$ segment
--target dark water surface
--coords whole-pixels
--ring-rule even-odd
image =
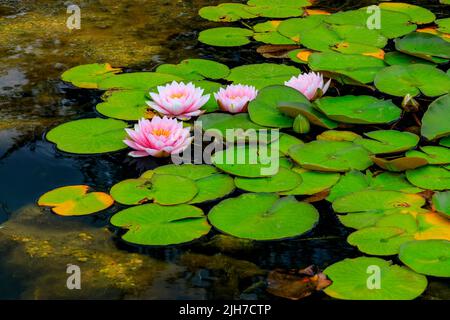
[[[138,248],[122,243],[108,225],[109,216],[121,208],[117,207],[99,215],[81,218],[62,218],[36,206],[36,199],[48,190],[65,185],[86,184],[106,193],[113,184],[125,178],[138,176],[140,172],[165,162],[151,159],[138,160],[126,158],[126,152],[111,155],[91,156],[73,156],[57,152],[52,145],[43,139],[45,132],[59,123],[95,115],[94,106],[100,101],[101,91],[72,88],[58,79],[64,70],[80,64],[105,62],[135,70],[152,70],[161,63],[177,63],[183,59],[197,57],[215,59],[231,66],[267,61],[255,53],[255,47],[224,49],[205,46],[196,42],[198,31],[215,25],[198,18],[197,12],[202,6],[219,4],[225,0],[81,0],[76,2],[81,8],[81,30],[70,31],[66,26],[66,1],[22,0],[0,0],[0,299],[101,298],[121,299],[134,298],[165,299],[273,299],[264,289],[265,272],[277,268],[303,268],[313,263],[323,268],[343,258],[361,256],[357,250],[346,243],[347,229],[341,226],[327,204],[319,205],[321,217],[318,227],[299,239],[254,244],[221,236],[213,232],[201,240],[182,246],[163,248]],[[69,291],[66,287],[66,264],[78,264],[82,271],[82,290]],[[430,279],[430,286],[423,298],[450,298],[448,283]],[[322,8],[344,9],[360,7],[378,1],[319,1]],[[429,8],[439,15],[445,9],[436,1],[414,1]],[[318,293],[307,299],[327,299],[326,295]],[[201,206],[206,212],[215,203]]]

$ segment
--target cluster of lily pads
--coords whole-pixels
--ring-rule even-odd
[[[311,2],[295,0],[251,0],[246,4],[231,3],[200,9],[200,15],[209,20],[221,22],[242,22],[246,27],[221,27],[200,32],[199,40],[209,45],[238,46],[250,43],[250,37],[272,46],[291,47],[283,56],[334,79],[332,84],[338,89],[345,84],[363,86],[381,92],[386,99],[369,95],[324,96],[328,85],[323,82],[310,81],[293,65],[270,63],[244,65],[230,69],[225,64],[203,59],[187,59],[176,65],[163,63],[153,72],[124,73],[108,64],[92,64],[75,67],[65,72],[61,78],[77,87],[104,90],[103,101],[95,107],[101,117],[71,121],[50,130],[45,137],[61,151],[78,154],[96,154],[126,150],[127,129],[136,121],[166,114],[158,106],[154,93],[163,85],[172,82],[189,82],[210,96],[197,114],[205,130],[215,129],[223,133],[228,129],[278,129],[282,133],[268,142],[271,153],[262,152],[261,146],[231,146],[214,154],[211,165],[167,165],[145,172],[138,178],[121,181],[113,186],[109,193],[91,192],[87,186],[68,186],[48,192],[39,199],[39,205],[50,206],[58,215],[84,215],[99,212],[116,203],[130,207],[112,215],[111,225],[124,229],[123,240],[140,245],[170,245],[188,242],[208,234],[213,225],[218,231],[240,238],[256,240],[277,240],[304,235],[318,223],[319,213],[310,202],[317,200],[328,200],[342,225],[354,230],[346,240],[368,256],[397,256],[405,266],[396,265],[377,257],[346,259],[330,266],[323,272],[334,282],[324,291],[330,296],[342,299],[414,299],[427,288],[427,276],[450,277],[450,74],[441,70],[450,57],[449,18],[437,20],[431,11],[414,5],[388,2],[379,5],[381,12],[381,29],[367,29],[367,8],[333,14],[310,8]],[[236,113],[224,110],[216,100],[218,92],[229,84],[253,86],[258,93]],[[381,267],[382,286],[381,290],[370,290],[366,285],[368,266]],[[257,163],[225,162],[226,154],[256,155]],[[409,114],[418,121],[417,130],[395,130]],[[219,201],[206,215],[197,205],[211,201]],[[385,53],[383,48],[393,39],[396,51]],[[389,100],[389,96],[405,98],[401,106]],[[281,167],[276,173],[265,173],[275,162]],[[195,119],[183,119],[185,128],[191,128]],[[236,188],[245,193],[228,199]],[[429,97],[436,98],[427,107],[422,103]],[[259,23],[262,17],[277,19]],[[251,20],[257,18],[259,22],[251,27]],[[421,106],[413,97],[420,97]]]

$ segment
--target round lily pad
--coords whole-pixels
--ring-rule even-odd
[[[291,170],[295,172],[301,176],[301,181],[300,185],[289,191],[280,192],[281,195],[312,195],[320,192],[332,187],[340,178],[340,174],[338,173],[321,172],[313,171],[309,171],[298,167]]]
[[[260,125],[264,126],[282,128],[287,128],[292,127],[293,119],[278,110],[278,104],[282,101],[289,101],[298,102],[306,104],[309,104],[309,100],[303,95],[295,89],[286,86],[278,85],[266,87],[259,91],[258,95],[255,100],[251,101],[248,108],[249,115],[252,121]]]
[[[388,2],[384,2],[379,5],[380,9],[386,10],[400,12],[405,14],[409,16],[411,22],[419,24],[423,24],[432,23],[436,18],[434,14],[429,10],[425,8],[416,5],[404,3],[398,3],[394,2],[392,3]]]
[[[338,183],[332,188],[327,200],[332,202],[336,199],[352,193],[364,190],[396,191],[408,193],[417,193],[422,191],[422,189],[415,187],[408,182],[403,174],[399,174],[387,172],[382,173],[374,177],[368,174],[364,174],[356,170],[352,170],[342,176]]]
[[[327,129],[331,129],[336,128],[338,124],[326,116],[311,105],[311,103],[294,102],[284,101],[280,101],[278,104],[279,111],[295,119],[299,115],[301,115],[307,119],[311,123],[318,126],[323,127]]]
[[[350,142],[334,141],[315,141],[301,145],[294,146],[289,149],[289,154],[292,159],[306,169],[321,171],[340,172],[348,171],[352,169],[363,170],[369,167],[373,163],[370,159],[370,153],[362,147]]]
[[[236,177],[234,181],[236,186],[240,189],[250,192],[278,192],[290,190],[296,188],[303,181],[300,175],[293,171],[285,168],[280,168],[278,172],[274,175],[269,177],[254,178]]]
[[[404,13],[381,9],[379,17],[380,17],[380,29],[377,29],[382,35],[390,39],[396,38],[413,32],[417,27],[416,25],[411,23],[412,18],[408,15]],[[372,15],[367,12],[367,8],[361,8],[357,10],[351,10],[339,12],[325,17],[325,21],[332,24],[345,25],[353,25],[366,26],[372,22],[368,18]]]
[[[106,90],[112,89],[135,90],[147,90],[153,87],[174,81],[183,81],[183,79],[177,76],[169,74],[165,74],[153,72],[136,72],[132,73],[124,73],[119,75],[115,75],[107,78],[100,81],[98,85],[99,89]]]
[[[176,165],[172,164],[159,167],[148,173],[145,173],[140,177],[144,177],[148,174],[150,178],[153,173],[175,175],[187,178],[194,180],[198,188],[198,192],[194,198],[188,203],[192,204],[201,203],[222,198],[234,191],[235,187],[233,178],[224,174],[220,174],[218,170],[215,167],[207,165],[200,165],[188,164]]]
[[[199,15],[203,18],[211,21],[224,22],[230,22],[237,21],[243,19],[249,19],[257,17],[249,11],[245,10],[247,6],[243,4],[235,3],[223,3],[216,6],[210,6],[204,7],[199,10]]]
[[[123,142],[126,136],[125,128],[127,128],[127,123],[119,120],[95,118],[90,118],[68,122],[60,125],[50,130],[46,136],[47,140],[56,144],[57,148],[62,151],[79,154],[92,154],[112,152],[124,149],[127,147]]]
[[[415,56],[437,63],[442,63],[447,61],[447,59],[450,59],[450,43],[444,40],[440,37],[432,34],[421,32],[414,32],[400,39],[395,39],[395,45],[397,50],[407,54]]]
[[[157,246],[179,244],[191,241],[207,234],[211,228],[202,210],[191,205],[183,204],[172,206],[163,206],[156,204],[147,204],[126,209],[115,214],[111,219],[111,224],[128,230],[122,235],[122,239],[132,244]]]
[[[447,74],[433,66],[421,64],[412,64],[410,65],[395,65],[382,69],[376,76],[374,81],[376,88],[382,92],[395,96],[403,97],[407,95],[416,96],[421,93],[427,96],[432,97],[439,96],[448,93],[450,89],[450,78]]]
[[[422,119],[421,134],[423,136],[429,140],[432,140],[450,135],[450,117],[448,117],[449,112],[450,108],[450,94],[446,94],[446,95],[439,98],[432,102],[429,106]]]
[[[90,187],[83,185],[77,185],[73,186],[68,186],[55,189],[46,193],[39,198],[38,203],[39,206],[47,206],[52,207],[52,211],[57,214],[63,216],[79,216],[92,214],[103,210],[113,205],[114,201],[108,194],[101,192],[89,192]]]
[[[93,89],[98,88],[98,83],[103,80],[121,71],[121,68],[112,68],[110,64],[107,63],[103,64],[94,63],[96,64],[90,64],[77,66],[66,71],[61,76],[62,80],[69,82],[78,87],[83,88]]]
[[[355,55],[336,53],[324,52],[322,53],[315,53],[311,54],[308,60],[308,63],[312,70],[317,71],[327,71],[343,75],[360,83],[364,84],[373,82],[377,73],[386,66],[385,65],[384,61],[373,57],[361,55]]]
[[[406,177],[412,184],[424,189],[435,190],[441,190],[450,189],[450,171],[438,166],[427,165],[413,170],[406,171]]]
[[[258,136],[258,130],[266,128],[251,121],[250,116],[246,113],[241,113],[233,115],[226,113],[212,113],[203,115],[198,118],[198,122],[201,122],[203,131],[213,130],[218,130],[224,139],[228,139],[227,134],[227,130],[235,130],[228,132],[233,135],[234,139],[244,136],[247,130],[252,129],[255,131],[248,132],[248,139],[252,138],[251,135]],[[243,131],[238,133],[237,129],[241,129]]]
[[[437,192],[433,195],[432,199],[432,203],[434,207],[435,210],[448,216],[450,216],[450,191],[445,191],[441,192]]]
[[[389,123],[398,119],[401,114],[401,109],[396,106],[389,100],[380,100],[371,96],[360,96],[346,95],[348,96],[334,97],[325,97],[315,101],[315,105],[329,118],[333,120],[345,123],[362,124],[372,124]]]
[[[241,238],[257,240],[274,240],[294,237],[305,233],[313,228],[318,221],[319,215],[316,209],[310,204],[298,201],[293,197],[289,197],[279,198],[276,194],[260,193],[248,193],[235,198],[224,200],[210,210],[208,215],[208,219],[213,226],[225,233]]]
[[[435,165],[450,164],[450,149],[445,147],[433,146],[423,146],[425,147],[420,147],[421,151],[415,150],[407,151],[406,156],[412,157],[416,157],[425,159],[429,164]]]
[[[371,158],[373,162],[381,168],[389,171],[398,172],[417,168],[428,164],[428,162],[425,158],[419,157],[413,157],[409,156],[403,157],[399,157],[391,159],[380,158],[373,155]]]
[[[354,232],[347,238],[348,243],[352,245],[357,246],[360,251],[372,255],[394,255],[398,253],[401,245],[406,242],[414,240],[414,236],[403,229],[394,227],[367,227]]]
[[[450,33],[450,18],[442,18],[444,19],[439,19],[434,22],[438,25],[438,31],[445,33]]]
[[[242,46],[250,43],[250,37],[253,36],[253,31],[248,29],[233,27],[219,27],[205,30],[200,33],[198,38],[200,42],[210,45],[216,46],[227,47]]]
[[[272,85],[282,84],[282,85],[292,77],[297,76],[301,73],[299,69],[295,67],[279,64],[264,63],[260,64],[253,64],[240,66],[232,69],[230,74],[226,79],[235,83],[250,85],[254,86],[259,89]]]
[[[277,18],[284,18],[300,16],[303,14],[302,6],[309,6],[312,4],[306,0],[294,1],[296,0],[249,0],[246,10],[251,13],[255,15],[260,17]]]
[[[413,133],[394,130],[378,130],[373,132],[364,133],[364,135],[372,139],[359,138],[355,139],[354,143],[362,146],[369,151],[374,154],[383,154],[400,152],[405,151],[411,149],[415,147],[419,141],[419,137]]]
[[[353,141],[357,138],[361,137],[360,135],[351,131],[331,130],[327,130],[316,136],[317,141],[318,140],[337,141],[349,141],[349,142]]]
[[[403,53],[396,51],[392,51],[394,52],[390,52],[386,53],[384,59],[387,64],[392,65],[404,65],[417,64],[417,63],[421,64],[425,64],[434,65],[434,63],[430,61],[425,60],[415,56],[413,56]]]
[[[381,211],[385,210],[405,207],[410,208],[421,208],[425,203],[425,199],[418,195],[414,194],[407,194],[402,192],[394,191],[366,190],[354,192],[338,198],[333,203],[333,210],[338,213],[366,212],[374,210]]]
[[[148,112],[148,106],[146,102],[149,100],[146,91],[136,90],[123,90],[115,91],[107,91],[102,98],[106,101],[101,103],[97,104],[96,109],[99,113],[107,117],[125,120],[138,120],[142,118],[146,118],[151,117],[151,113]]]
[[[233,145],[226,149],[216,152],[212,157],[213,164],[221,170],[230,174],[242,177],[247,177],[254,178],[274,175],[282,164],[282,158],[279,158],[278,149],[276,153],[269,152],[271,151],[261,153],[257,147],[253,146],[235,146]]]
[[[225,65],[211,60],[201,59],[187,59],[182,61],[178,65],[170,64],[164,64],[159,66],[156,70],[156,72],[166,74],[171,74],[182,78],[188,80],[201,80],[205,78],[214,79],[221,79],[227,77],[230,71],[230,69]]]
[[[289,135],[285,133],[281,133],[279,137],[278,143],[278,147],[281,155],[287,155],[288,153],[289,148],[293,146],[294,145],[303,144],[303,141],[293,136]]]
[[[296,43],[292,40],[284,36],[277,32],[264,32],[262,33],[255,33],[253,37],[256,41],[262,42],[267,44],[280,45],[287,45],[294,44]]]
[[[332,285],[326,288],[324,292],[333,298],[350,300],[411,300],[416,298],[424,292],[427,286],[427,280],[425,276],[416,273],[404,267],[397,265],[392,265],[392,263],[379,258],[367,257],[361,257],[353,259],[345,259],[334,264],[325,269],[324,272],[332,281]],[[380,276],[378,284],[376,280],[376,275]]]
[[[179,176],[162,174],[155,174],[148,178],[128,179],[115,184],[110,191],[111,196],[119,203],[127,205],[134,205],[141,204],[146,202],[153,201],[162,205],[174,205],[189,202],[196,196],[199,190],[195,182],[191,179]]]
[[[439,277],[450,277],[450,241],[442,240],[427,240],[423,241],[413,241],[403,244],[400,249],[399,257],[402,262],[413,270],[418,273]]]

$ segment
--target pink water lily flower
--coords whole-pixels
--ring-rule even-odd
[[[214,94],[215,98],[217,101],[221,110],[232,113],[246,112],[248,107],[249,102],[255,99],[258,93],[255,87],[251,86],[238,84],[239,85],[230,85],[225,88],[221,88],[218,92]]]
[[[148,101],[147,104],[155,111],[164,116],[175,117],[184,120],[189,120],[191,117],[201,115],[205,110],[200,110],[202,106],[206,104],[210,98],[210,94],[203,95],[204,91],[203,89],[196,87],[191,83],[186,84],[182,82],[173,81],[173,82],[164,86],[157,86],[158,93],[149,92],[153,101]]]
[[[124,143],[135,150],[128,154],[133,157],[144,157],[150,155],[156,157],[166,157],[172,154],[176,154],[180,153],[188,147],[192,141],[189,128],[183,128],[183,122],[165,117],[161,118],[156,116],[150,120],[142,119],[135,125],[134,130],[130,129],[125,129],[128,135],[128,139],[124,140]]]
[[[322,74],[313,72],[309,72],[311,73],[301,74],[297,77],[293,77],[288,81],[285,82],[285,85],[295,89],[302,93],[304,96],[310,100],[313,100],[320,97],[325,94],[329,87],[331,80],[329,80],[325,85]]]

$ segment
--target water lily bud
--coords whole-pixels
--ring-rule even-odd
[[[309,120],[305,117],[303,115],[299,114],[295,119],[294,121],[293,128],[294,132],[304,134],[308,133],[310,130],[310,124]]]

